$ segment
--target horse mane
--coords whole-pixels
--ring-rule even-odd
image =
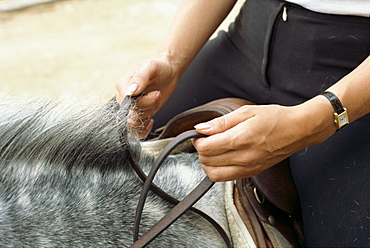
[[[92,106],[81,108],[73,104],[60,103],[36,100],[27,101],[11,98],[1,97],[0,108],[1,113],[0,122],[0,131],[1,135],[0,146],[0,162],[4,170],[6,165],[17,164],[21,161],[27,161],[27,164],[36,164],[41,161],[45,164],[53,164],[64,167],[68,170],[82,170],[93,167],[103,172],[128,166],[127,156],[130,149],[134,149],[135,153],[139,152],[138,147],[133,148],[130,144],[139,143],[134,134],[129,137],[126,127],[126,123],[129,107],[129,102],[120,108],[114,99],[102,107]]]
[[[130,156],[139,159],[138,164],[147,172],[155,157],[141,150],[139,140],[135,134],[127,131],[126,124],[130,101],[124,102],[120,108],[113,100],[103,106],[88,106],[81,109],[81,104],[47,101],[18,99],[0,96],[0,210],[0,246],[27,246],[31,247],[62,246],[94,247],[121,246],[128,247],[132,242],[133,220],[142,184],[130,165]],[[184,198],[205,175],[195,154],[184,153],[168,157],[156,177],[155,183],[171,195],[179,199]],[[219,247],[224,243],[212,226],[191,211],[181,218],[153,242],[153,246],[162,247],[167,245],[178,247],[194,244],[202,246]],[[201,209],[227,226],[223,201],[220,197],[223,193],[223,184],[217,184],[196,204]],[[147,230],[151,227],[171,209],[172,205],[151,192],[148,197],[140,230]]]

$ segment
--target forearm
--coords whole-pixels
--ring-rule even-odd
[[[158,56],[168,56],[179,75],[180,76],[205,43],[229,13],[236,2],[236,0],[224,0],[220,1],[206,0],[182,0],[176,14],[169,32],[159,49]]]
[[[326,90],[332,92],[339,98],[343,105],[347,110],[350,123],[370,112],[370,56],[350,73],[344,77],[335,84]],[[336,131],[336,126],[334,123],[334,111],[329,101],[323,96],[319,95],[304,103],[296,107],[301,110],[299,115],[300,121],[296,122],[300,124],[302,133],[310,134],[306,140],[308,145],[319,143],[323,141],[330,136]]]
[[[370,55],[365,61],[361,63],[358,67],[349,74],[343,78],[334,85],[327,90],[330,91],[337,95],[345,108],[346,106],[348,113],[350,122],[354,121],[370,112]]]

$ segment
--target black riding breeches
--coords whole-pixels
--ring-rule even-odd
[[[234,23],[230,25],[228,32],[221,31],[216,38],[208,42],[196,57],[182,77],[174,94],[161,110],[154,116],[156,128],[163,125],[176,114],[216,99],[227,97],[239,97],[261,104],[269,104],[294,105],[299,104],[317,95],[335,83],[361,63],[370,53],[370,18],[363,17],[331,15],[312,12],[294,4],[275,0],[248,0],[244,5]],[[292,173],[299,193],[302,207],[306,246],[370,246],[370,113],[339,131],[323,143],[309,147],[291,156],[290,160]],[[283,18],[283,12],[287,13],[287,19]]]

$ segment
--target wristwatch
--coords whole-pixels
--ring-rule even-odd
[[[347,113],[347,109],[342,106],[342,104],[338,98],[334,93],[327,91],[324,92],[320,94],[324,96],[330,101],[333,107],[335,112],[334,115],[334,122],[336,125],[338,130],[342,128],[346,125],[349,124],[348,114]]]

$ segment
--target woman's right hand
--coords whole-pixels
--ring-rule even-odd
[[[117,101],[121,103],[126,95],[136,96],[142,93],[145,95],[136,101],[136,111],[132,111],[128,122],[129,127],[137,129],[141,138],[146,137],[153,125],[151,118],[163,105],[168,99],[175,89],[178,79],[199,51],[232,9],[237,0],[218,1],[216,5],[213,0],[206,0],[202,1],[194,0],[181,0],[168,34],[162,43],[158,51],[159,56],[153,59],[145,61],[132,73],[124,77],[116,85],[118,92]]]
[[[175,89],[179,77],[177,68],[172,64],[169,56],[162,56],[157,58],[146,60],[131,73],[125,76],[115,85],[118,92],[117,101],[120,105],[126,95],[132,96],[136,96],[143,93],[143,96],[136,100],[134,108],[132,108],[129,115],[128,127],[138,132],[140,138],[145,138],[149,133],[152,128],[154,122],[151,117],[159,110],[172,94]]]

